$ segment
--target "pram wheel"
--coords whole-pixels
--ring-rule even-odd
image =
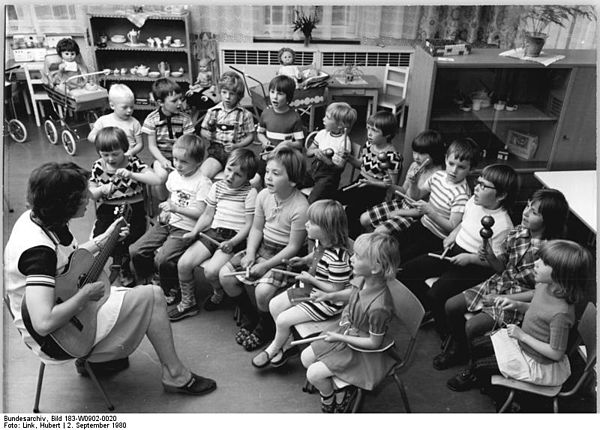
[[[19,143],[22,143],[26,141],[28,136],[27,130],[24,125],[20,120],[16,119],[12,119],[8,121],[8,130],[9,134],[13,140]]]
[[[71,131],[67,130],[63,130],[61,136],[62,143],[67,153],[68,154],[72,156],[75,155],[77,147],[76,146],[77,139],[76,137]]]
[[[49,119],[47,119],[44,123],[44,129],[46,136],[48,140],[51,144],[56,145],[58,142],[58,132],[56,127],[53,121]]]

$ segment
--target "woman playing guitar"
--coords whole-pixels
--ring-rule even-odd
[[[123,218],[118,219],[102,234],[79,246],[69,230],[69,220],[84,216],[89,199],[88,183],[89,173],[74,163],[61,163],[49,162],[35,169],[29,179],[27,198],[30,208],[16,220],[4,253],[5,285],[15,323],[27,345],[41,357],[61,360],[83,356],[92,363],[125,358],[135,350],[146,335],[153,346],[162,365],[162,381],[165,391],[196,395],[205,394],[217,388],[215,381],[192,373],[180,360],[176,352],[163,294],[159,286],[148,285],[138,286],[130,289],[111,287],[101,277],[91,274],[106,261],[99,259],[129,231]]]

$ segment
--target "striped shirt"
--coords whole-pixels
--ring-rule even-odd
[[[246,216],[254,214],[256,201],[257,191],[248,183],[239,188],[234,189],[229,187],[225,180],[221,180],[213,184],[206,199],[207,206],[215,209],[214,217],[211,228],[225,228],[236,231],[240,231],[245,225]]]
[[[349,261],[350,257],[349,253],[344,248],[328,248],[323,249],[323,253],[316,266],[315,278],[322,281],[344,285],[349,282],[352,272]]]
[[[281,201],[265,187],[258,195],[256,201],[255,219],[263,219],[264,223],[263,232],[263,239],[284,246],[288,245],[291,231],[305,231],[305,226],[307,219],[308,202],[305,196],[299,190],[295,189],[288,198]]]
[[[168,160],[172,160],[172,148],[177,138],[185,134],[192,134],[195,130],[190,116],[182,111],[171,116],[166,116],[160,108],[151,112],[144,121],[142,128],[142,132],[146,134],[154,134],[156,137],[157,146],[160,151]]]
[[[299,114],[294,109],[290,108],[287,112],[281,113],[275,112],[273,108],[269,107],[262,112],[257,130],[257,132],[265,134],[271,145],[276,146],[281,142],[285,140],[289,140],[298,141],[304,139],[303,124]]]
[[[464,213],[465,205],[470,195],[470,189],[465,179],[459,183],[452,183],[447,180],[447,173],[441,170],[434,173],[426,182],[424,188],[430,192],[429,198],[429,202],[434,209],[446,219],[449,220],[452,213]],[[426,214],[421,217],[421,221],[424,226],[438,237],[445,238],[448,234],[431,218]]]

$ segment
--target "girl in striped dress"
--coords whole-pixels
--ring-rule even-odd
[[[349,283],[351,272],[349,261],[350,257],[346,246],[348,239],[347,218],[343,207],[339,202],[332,200],[320,200],[313,203],[308,210],[306,227],[308,238],[316,242],[313,252],[304,257],[294,257],[288,262],[293,266],[307,265],[311,268],[307,271],[302,271],[296,278],[298,283],[283,293],[273,298],[269,304],[269,310],[276,323],[276,331],[274,339],[269,346],[253,358],[252,364],[259,369],[270,364],[275,367],[283,365],[291,355],[283,350],[290,335],[290,326],[309,321],[324,321],[340,313],[344,306],[343,302],[322,301],[314,302],[309,300],[294,304],[292,300],[294,287],[312,286],[311,298],[318,291],[327,293],[343,290]]]

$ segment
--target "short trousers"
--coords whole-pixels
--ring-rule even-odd
[[[219,242],[222,242],[230,239],[235,236],[237,232],[233,230],[219,227],[215,229],[211,228],[201,233]],[[211,241],[200,235],[198,239],[206,248],[212,254],[217,250],[218,246]],[[235,253],[242,251],[246,248],[246,242],[245,240],[238,244],[234,247],[232,252]]]

